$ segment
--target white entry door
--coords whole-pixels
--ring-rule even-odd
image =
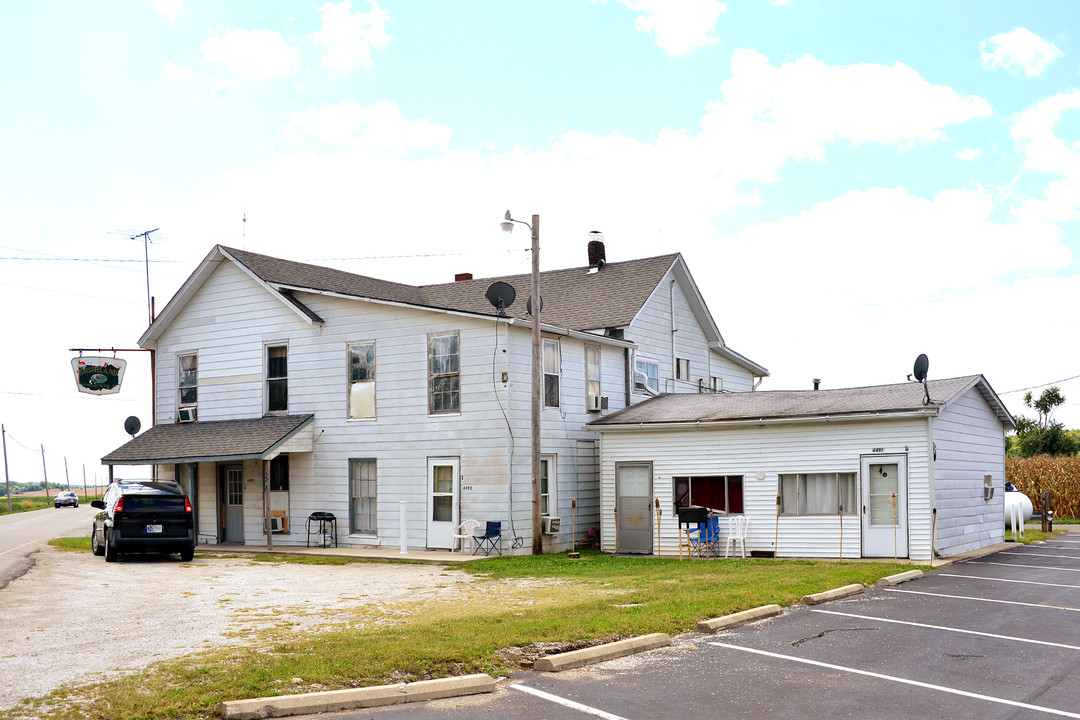
[[[452,549],[454,529],[458,522],[459,470],[459,458],[455,457],[428,458],[428,487],[427,548]]]
[[[889,557],[906,558],[908,554],[907,471],[905,455],[862,456],[861,467],[862,522],[862,556],[867,557]]]

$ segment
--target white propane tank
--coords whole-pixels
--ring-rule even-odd
[[[1005,510],[1004,515],[1006,528],[1009,528],[1010,508],[1014,506],[1019,506],[1022,518],[1024,523],[1028,522],[1032,516],[1033,510],[1033,505],[1031,500],[1024,493],[1014,490],[1007,490],[1004,494],[1004,506]]]

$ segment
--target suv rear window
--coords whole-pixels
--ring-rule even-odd
[[[151,510],[160,511],[170,511],[185,512],[185,498],[177,496],[149,496],[127,495],[123,498],[125,511]]]

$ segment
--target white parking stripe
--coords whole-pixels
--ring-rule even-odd
[[[1031,565],[1018,563],[1003,563],[988,561],[969,561],[965,564],[981,564],[1002,566],[1051,570],[1060,571],[1080,572],[1080,568],[1069,568],[1054,566]]]
[[[11,548],[0,553],[0,555],[6,554],[12,552],[28,545],[34,544],[41,541],[33,541],[27,542]]]
[[[1080,651],[1080,646],[1053,642],[1036,640],[1027,638],[1003,635],[964,629],[877,617],[832,611],[815,609],[810,612],[888,623],[897,624],[936,630],[946,631],[992,638],[1061,648]]]
[[[1046,545],[1036,546],[1038,545],[1026,545],[1023,546],[1025,550],[1034,554],[1042,554],[1042,551],[1047,550],[1075,551],[1080,552],[1080,547],[1062,547]]]
[[[1080,608],[1069,607],[1017,601],[1013,601],[973,596],[965,596],[931,592],[899,589],[893,588],[884,588],[885,592],[889,592],[957,599],[1022,606],[1049,609],[1080,612]]]
[[[1072,555],[1060,555],[1044,553],[1040,553],[1034,556],[1036,557],[1043,558],[1078,559],[1078,556]],[[1006,555],[1020,555],[1028,557],[1032,557],[1032,554],[1024,552],[1003,551],[997,554]]]
[[[514,684],[509,687],[573,709],[608,720],[627,720],[620,716],[610,713],[543,691],[524,685]]]
[[[951,577],[982,580],[986,581],[1045,586],[1080,589],[1080,585],[1075,585],[1043,582],[997,578],[945,573],[938,573],[938,577]]]
[[[1009,706],[1052,715],[1080,720],[1080,714],[976,693],[894,676],[822,662],[804,658],[717,642],[710,642],[711,645],[793,662],[815,666],[913,686]]]

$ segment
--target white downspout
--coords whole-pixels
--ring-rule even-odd
[[[676,364],[677,360],[676,356],[675,339],[675,334],[679,331],[676,327],[675,316],[674,289],[676,279],[672,277],[669,287],[669,299],[671,327],[671,373],[672,391],[677,393],[677,383],[676,379],[677,373]]]

